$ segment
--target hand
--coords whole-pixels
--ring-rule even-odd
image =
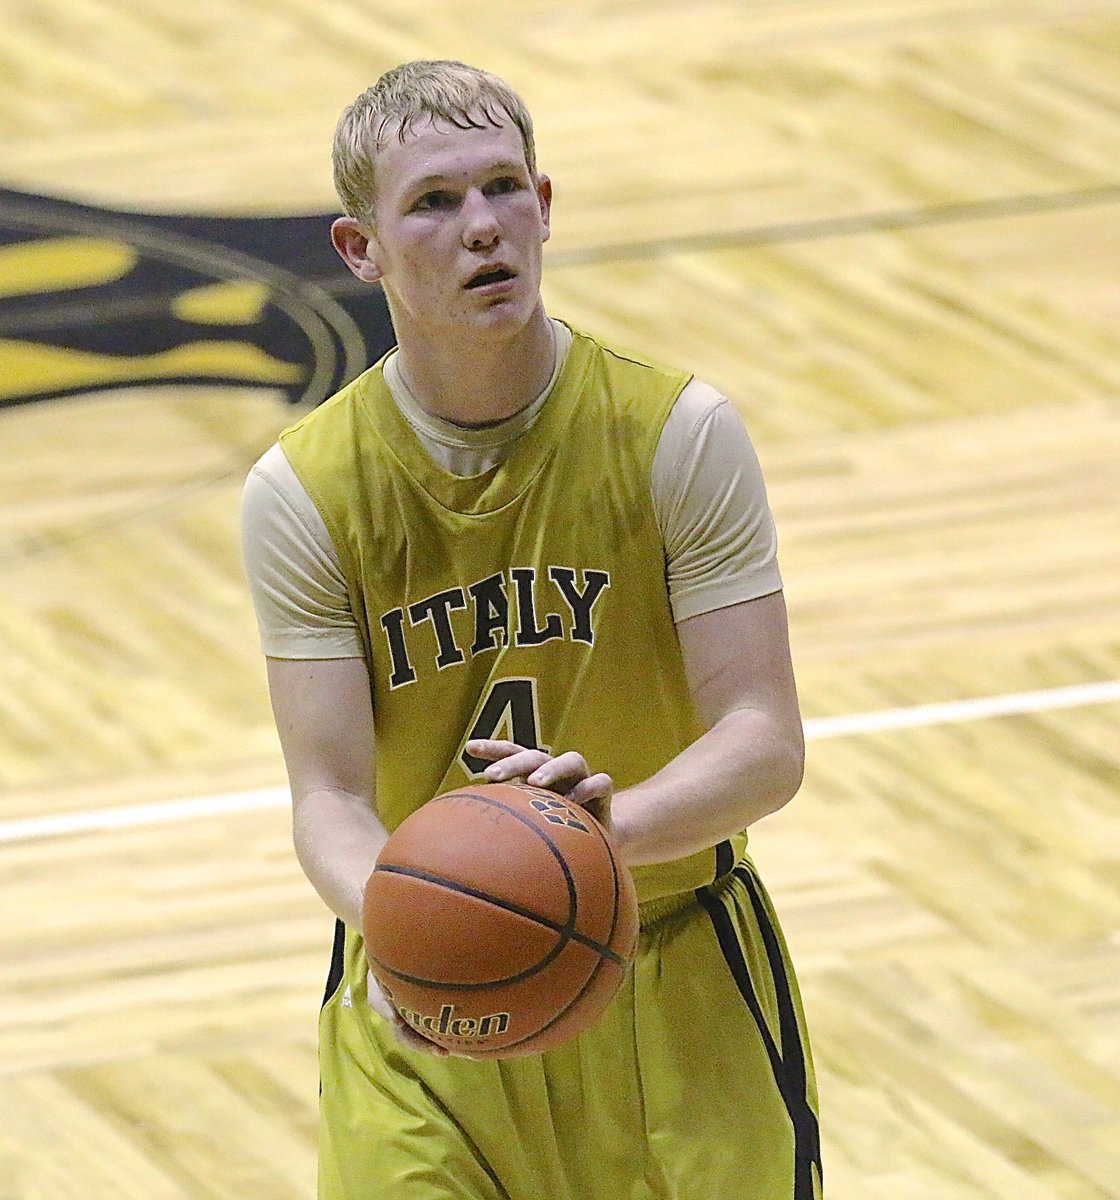
[[[384,992],[373,973],[369,972],[367,976],[367,998],[371,1007],[391,1025],[394,1034],[399,1043],[409,1049],[422,1051],[438,1057],[447,1057],[450,1051],[425,1037],[402,1019]]]
[[[612,831],[610,806],[613,793],[613,779],[605,773],[592,774],[588,763],[580,753],[570,751],[554,757],[541,750],[524,748],[512,742],[500,740],[478,739],[467,741],[465,749],[473,756],[492,761],[483,774],[487,782],[505,782],[521,780],[530,785],[552,790],[590,811],[603,826]]]

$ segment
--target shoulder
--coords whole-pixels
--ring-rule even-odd
[[[368,368],[323,402],[302,416],[280,434],[279,443],[302,454],[304,446],[315,445],[317,441],[330,441],[339,436],[340,430],[353,423],[356,414],[382,391],[386,390],[383,370],[385,358]]]
[[[665,550],[670,598],[676,620],[781,590],[781,580],[776,557],[776,536],[759,461],[740,414],[724,395],[710,385],[694,380],[685,387],[664,425],[655,458],[651,482],[652,495]]]
[[[250,469],[244,485],[242,499],[242,523],[243,537],[247,545],[265,547],[281,544],[312,543],[333,553],[333,547],[315,503],[293,469],[279,441],[272,445]]]
[[[655,462],[655,471],[669,477],[692,461],[701,460],[707,464],[707,470],[719,475],[724,471],[738,473],[745,459],[752,464],[756,461],[753,447],[743,419],[733,404],[716,388],[693,377],[684,387],[668,415],[662,430]]]
[[[741,422],[729,400],[718,389],[703,381],[692,377],[682,390],[667,420],[667,427],[681,436],[688,437],[695,436],[705,424],[722,413],[725,418]]]
[[[242,507],[242,557],[265,654],[273,658],[311,659],[347,657],[362,653],[345,581],[333,545],[317,509],[296,476],[279,444],[272,446],[252,467],[245,483]]]
[[[643,390],[654,386],[660,392],[662,385],[674,399],[691,378],[691,373],[672,366],[569,325],[573,338],[572,352],[577,360],[598,365],[600,370],[620,379],[630,379]]]
[[[276,442],[255,462],[248,474],[243,491],[243,509],[247,512],[264,512],[280,508],[297,514],[311,503],[306,491],[296,475],[280,443]]]

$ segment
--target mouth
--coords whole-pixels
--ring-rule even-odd
[[[469,290],[476,290],[510,282],[516,277],[516,272],[504,266],[497,266],[482,269],[470,278],[465,286]]]

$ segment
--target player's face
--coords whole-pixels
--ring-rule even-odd
[[[551,187],[547,177],[531,178],[519,131],[512,123],[467,130],[428,123],[407,134],[403,144],[392,130],[376,161],[376,229],[366,251],[385,288],[399,332],[402,320],[418,330],[468,326],[478,329],[525,326],[540,302],[542,247],[549,234]]]

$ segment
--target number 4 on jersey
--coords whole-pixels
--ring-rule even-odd
[[[540,749],[548,754],[549,748],[540,744],[535,678],[509,678],[495,681],[479,707],[467,739],[484,739],[507,740],[525,748]],[[472,777],[482,773],[490,761],[469,754],[464,748],[460,757],[465,768]]]

